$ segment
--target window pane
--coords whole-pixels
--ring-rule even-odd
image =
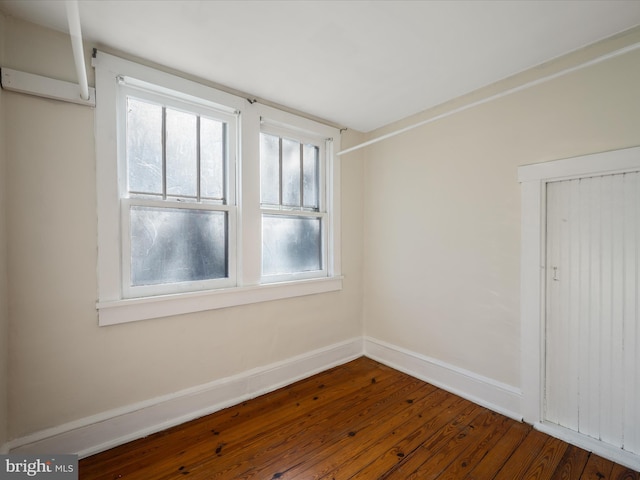
[[[129,191],[143,193],[162,194],[162,107],[132,98],[127,98],[126,141]]]
[[[169,109],[166,109],[166,169],[167,195],[176,196],[196,197],[197,193],[197,146],[196,115]]]
[[[282,138],[282,204],[288,206],[301,206],[300,191],[301,163],[300,160],[300,142]]]
[[[227,277],[227,223],[226,212],[189,209],[178,209],[132,206],[130,212],[131,248],[131,282],[133,286],[148,285],[214,279]]]
[[[303,191],[304,207],[318,209],[319,205],[318,187],[319,183],[319,148],[313,145],[304,145],[303,150]]]
[[[225,195],[224,188],[225,136],[225,126],[223,122],[201,117],[200,129],[201,167],[201,197],[209,199],[224,200]]]
[[[268,205],[279,205],[279,137],[262,133],[260,136],[261,194],[261,203]]]
[[[315,218],[277,215],[263,215],[262,222],[262,247],[263,251],[262,258],[262,275],[285,274],[322,270],[321,239],[321,218]]]

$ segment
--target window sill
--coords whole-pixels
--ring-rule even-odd
[[[189,293],[110,301],[98,302],[96,306],[99,313],[99,326],[105,326],[196,312],[249,304],[295,297],[341,290],[343,276],[334,277],[240,287]]]

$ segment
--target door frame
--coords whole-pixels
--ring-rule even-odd
[[[538,429],[635,469],[640,470],[640,457],[589,439],[570,430],[544,423],[546,289],[546,185],[550,182],[640,170],[640,146],[622,149],[518,167],[518,180],[521,185],[521,370],[522,403],[521,407],[523,419]]]

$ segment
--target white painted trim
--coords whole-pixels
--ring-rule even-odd
[[[236,287],[197,292],[110,301],[97,303],[97,308],[99,312],[99,325],[104,326],[162,317],[249,304],[341,290],[343,277],[328,277],[319,279],[311,279],[243,287]]]
[[[545,318],[546,298],[545,294],[546,244],[546,186],[548,182],[640,170],[640,147],[629,148],[518,167],[518,178],[521,183],[521,322],[522,408],[524,420],[547,433],[625,465],[630,461],[637,462],[637,456],[613,447],[560,427],[544,423],[544,403]]]
[[[518,169],[518,182],[558,181],[599,175],[614,174],[632,170],[640,167],[640,146],[585,155],[564,159],[521,166]]]
[[[1,80],[2,88],[11,91],[33,95],[93,107],[95,106],[95,88],[88,88],[89,99],[85,100],[81,97],[80,90],[80,86],[77,84],[19,71],[2,67]]]
[[[171,427],[209,414],[227,407],[272,391],[333,367],[355,359],[362,355],[362,338],[358,337],[285,360],[202,385],[84,418],[26,436],[9,442],[8,447],[11,453],[38,454],[55,452],[77,454],[82,458]]]
[[[364,352],[366,356],[372,359],[450,392],[482,406],[518,421],[522,421],[521,408],[521,393],[519,389],[447,363],[370,337],[364,337]]]
[[[520,288],[521,314],[521,367],[522,389],[522,413],[525,421],[534,424],[542,420],[543,393],[542,382],[544,364],[543,360],[544,356],[543,348],[544,344],[543,323],[539,321],[544,313],[545,234],[545,220],[543,216],[546,209],[546,198],[543,185],[539,182],[526,182],[521,185],[522,202],[521,207],[521,284]]]
[[[595,453],[600,456],[607,458],[626,467],[640,472],[640,456],[614,447],[592,438],[577,433],[572,430],[546,422],[542,422],[534,425],[535,429],[583,449]]]

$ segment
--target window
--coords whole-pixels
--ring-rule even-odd
[[[98,309],[100,326],[336,290],[341,288],[340,264],[339,167],[334,153],[339,147],[339,132],[333,128],[269,107],[151,68],[99,52],[94,59],[96,70],[96,138],[98,209]]]
[[[205,106],[191,104],[141,88],[128,86],[125,78],[120,87],[121,109],[124,113],[120,138],[126,182],[121,192],[123,296],[127,298],[229,286],[235,283],[233,236],[236,214],[234,184],[234,166],[229,157],[234,158],[236,116]]]
[[[262,211],[262,275],[267,282],[289,277],[299,278],[325,275],[326,255],[324,251],[326,229],[323,225],[325,217],[323,187],[320,181],[324,169],[321,160],[324,155],[323,139],[311,139],[290,133],[279,135],[275,129],[263,128],[260,137],[261,207]]]

